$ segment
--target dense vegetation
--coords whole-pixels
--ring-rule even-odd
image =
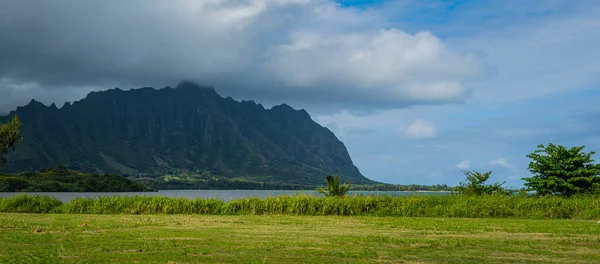
[[[0,123],[0,165],[4,165],[6,162],[5,154],[6,155],[10,149],[15,150],[15,146],[22,142],[22,138],[20,135],[20,128],[22,124],[20,120],[17,115],[14,115],[10,122],[4,123]]]
[[[79,171],[118,174],[127,177],[158,177],[169,174],[201,175],[207,172],[219,177],[230,178],[241,178],[258,182],[277,182],[282,184],[321,185],[323,175],[338,174],[354,184],[375,183],[363,176],[353,164],[345,146],[331,131],[314,122],[305,110],[296,110],[285,104],[268,109],[252,101],[237,101],[219,96],[214,89],[183,81],[175,88],[166,87],[162,89],[144,88],[125,91],[118,89],[89,93],[86,98],[59,108],[54,105],[47,106],[33,100],[26,106],[17,108],[11,114],[17,114],[23,123],[21,133],[25,140],[14,152],[9,153],[5,171],[15,173],[60,165]],[[9,117],[0,117],[0,122],[7,121]]]
[[[0,192],[122,192],[149,191],[156,190],[154,186],[150,184],[145,185],[122,177],[118,175],[85,173],[77,172],[61,167],[57,167],[50,169],[44,169],[32,172],[23,172],[17,175],[0,174]]]
[[[111,214],[247,214],[258,215],[268,214],[283,215],[351,215],[421,217],[452,217],[475,218],[506,217],[529,218],[561,218],[596,219],[600,217],[600,199],[588,196],[576,197],[550,197],[493,195],[471,196],[462,195],[394,197],[388,196],[354,196],[342,197],[284,196],[261,199],[257,198],[238,199],[227,202],[215,199],[202,199],[170,198],[158,196],[110,197],[90,198],[79,198],[63,203],[50,197],[21,195],[9,198],[0,198],[0,212]]]

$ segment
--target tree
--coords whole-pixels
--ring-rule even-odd
[[[538,145],[536,151],[526,156],[532,159],[528,166],[533,176],[522,179],[526,181],[525,186],[534,191],[539,195],[559,194],[567,196],[583,193],[590,193],[600,189],[600,165],[594,164],[594,160],[590,157],[596,153],[592,151],[588,153],[583,152],[584,146],[573,147],[569,149],[563,146],[550,143],[547,147],[542,144]]]
[[[7,162],[4,156],[8,153],[9,149],[11,149],[14,151],[16,145],[21,143],[22,139],[20,135],[20,131],[19,130],[22,124],[16,114],[11,121],[4,124],[0,124],[0,164],[3,165]]]
[[[334,177],[330,175],[326,177],[327,185],[327,191],[322,188],[317,189],[318,192],[323,194],[328,197],[333,196],[346,196],[349,189],[350,189],[351,185],[346,183],[346,180],[340,187],[339,178],[339,174]]]
[[[466,177],[466,182],[462,182],[457,186],[455,190],[460,194],[471,195],[480,195],[489,194],[487,195],[496,194],[506,194],[509,192],[501,186],[506,183],[504,182],[500,183],[486,184],[485,183],[491,176],[492,171],[490,171],[483,173],[475,171],[464,171],[463,173]]]

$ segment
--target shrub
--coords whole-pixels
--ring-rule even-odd
[[[497,194],[502,195],[510,193],[504,188],[502,186],[505,182],[500,183],[486,184],[485,183],[490,177],[492,171],[482,173],[475,171],[465,171],[463,172],[466,177],[466,182],[462,182],[456,187],[455,191],[460,194],[467,195],[483,195],[485,194],[490,195]]]

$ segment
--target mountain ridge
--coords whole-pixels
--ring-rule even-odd
[[[148,87],[126,90],[118,88],[91,92],[83,99],[65,104],[59,109],[54,103],[47,106],[35,100],[10,112],[9,115],[18,114],[23,123],[22,134],[24,141],[15,152],[9,153],[5,170],[11,172],[63,165],[73,169],[127,175],[147,175],[154,176],[177,173],[201,174],[206,172],[228,178],[249,178],[261,181],[297,184],[321,184],[326,174],[338,174],[353,183],[375,183],[362,175],[353,163],[344,145],[331,131],[315,122],[305,110],[296,110],[285,103],[266,109],[260,104],[253,101],[235,101],[232,97],[223,98],[211,86],[201,86],[192,82],[182,81],[174,89],[168,86],[160,89]]]

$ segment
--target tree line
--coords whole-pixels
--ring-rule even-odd
[[[155,191],[155,187],[151,185],[135,182],[117,175],[109,174],[84,173],[73,171],[61,166],[49,169],[41,169],[37,171],[28,171],[22,172],[16,175],[0,175],[0,192],[132,192]]]

